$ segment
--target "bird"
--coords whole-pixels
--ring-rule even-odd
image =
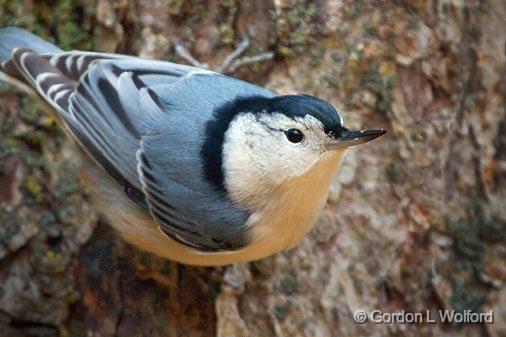
[[[20,87],[39,98],[42,105],[57,115],[65,132],[77,145],[82,163],[82,182],[99,214],[103,215],[124,240],[144,251],[184,264],[202,266],[218,266],[261,259],[296,246],[315,224],[328,198],[330,184],[338,172],[348,148],[376,139],[387,132],[383,129],[353,131],[345,127],[341,114],[329,103],[316,97],[304,94],[279,95],[268,89],[206,69],[163,61],[142,59],[134,56],[106,53],[64,50],[19,27],[8,27],[0,30],[0,58],[2,79]]]

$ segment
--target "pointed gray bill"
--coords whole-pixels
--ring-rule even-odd
[[[330,151],[339,149],[347,147],[359,145],[370,141],[375,139],[385,134],[387,131],[383,129],[379,129],[377,130],[372,130],[350,131],[342,131],[337,139],[330,142],[326,145],[326,149]]]

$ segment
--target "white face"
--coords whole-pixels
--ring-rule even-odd
[[[280,113],[264,114],[258,114],[246,113],[239,116],[232,121],[225,135],[223,158],[225,177],[225,184],[230,192],[239,191],[248,186],[256,185],[264,189],[274,188],[291,179],[301,176],[320,160],[324,158],[326,153],[325,146],[331,140],[324,130],[322,123],[312,116],[296,117],[295,120]],[[301,137],[289,137],[289,130],[299,130],[302,134],[302,140],[298,141]]]

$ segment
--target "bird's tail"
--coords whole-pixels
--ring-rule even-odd
[[[50,53],[58,53],[63,51],[54,45],[27,31],[26,30],[14,27],[8,27],[6,28],[0,29],[0,63],[2,63],[10,58],[13,50],[16,48],[23,48],[30,49],[39,54]]]
[[[0,30],[0,79],[14,85],[19,88],[29,93],[34,94],[33,90],[24,83],[22,79],[17,76],[16,69],[8,70],[13,66],[8,64],[13,52],[16,48],[24,48],[32,50],[37,53],[42,54],[50,54],[63,52],[62,50],[54,45],[27,31],[23,29],[14,27],[7,27]]]

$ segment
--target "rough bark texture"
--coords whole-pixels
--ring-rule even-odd
[[[139,251],[122,242],[107,225],[98,221],[77,179],[78,163],[72,148],[51,117],[38,109],[35,101],[3,84],[0,88],[0,336],[225,336],[506,336],[506,86],[505,77],[506,3],[501,0],[358,1],[336,0],[301,1],[171,0],[60,0],[56,1],[0,0],[0,25],[23,26],[67,48],[113,51],[182,62],[174,54],[174,44],[179,41],[210,66],[218,64],[246,34],[253,40],[249,54],[274,50],[275,60],[241,68],[232,75],[284,92],[304,92],[326,98],[342,111],[349,127],[382,127],[390,130],[386,138],[350,152],[332,188],[328,204],[316,229],[295,249],[258,262],[221,268],[192,268],[159,259]],[[355,309],[418,312],[441,309],[484,311],[494,309],[495,324],[358,324],[352,319]]]

